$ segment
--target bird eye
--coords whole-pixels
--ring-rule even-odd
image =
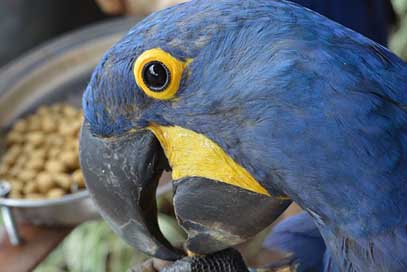
[[[153,61],[151,62],[146,64],[143,69],[143,80],[146,85],[153,91],[159,92],[165,90],[169,83],[170,78],[170,74],[167,67],[162,63],[157,61]]]
[[[186,66],[186,62],[181,61],[173,57],[173,56],[159,48],[155,48],[146,51],[138,57],[134,64],[133,71],[137,85],[145,94],[155,99],[166,100],[173,98],[178,91],[184,70]]]

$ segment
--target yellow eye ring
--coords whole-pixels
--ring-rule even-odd
[[[138,86],[147,96],[161,100],[168,100],[174,97],[179,88],[183,73],[187,63],[179,60],[163,50],[159,48],[154,48],[144,52],[138,57],[133,66],[133,71],[136,82]]]

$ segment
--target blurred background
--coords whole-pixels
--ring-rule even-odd
[[[10,74],[21,61],[47,48],[42,46],[47,42],[58,40],[60,49],[71,38],[59,39],[68,32],[79,31],[89,26],[113,20],[120,20],[124,17],[141,18],[152,12],[184,1],[176,0],[39,0],[34,1],[24,0],[1,0],[0,5],[0,72],[5,69]],[[65,239],[34,271],[39,272],[70,271],[74,272],[91,271],[125,271],[135,263],[145,260],[146,256],[136,253],[117,237],[102,220],[98,220],[81,224],[72,231]],[[387,47],[403,59],[407,60],[407,0],[297,0],[295,2],[317,11],[363,34]],[[184,234],[177,225],[173,215],[171,200],[171,192],[166,192],[160,197],[158,206],[160,211],[159,220],[161,229],[171,242],[178,243],[184,239]],[[262,248],[262,242],[272,226],[251,241],[239,247],[251,264],[265,263],[280,256],[276,253],[269,249]],[[297,213],[300,209],[294,205],[282,216],[285,217]],[[82,34],[77,43],[86,42],[86,34]],[[98,28],[97,32],[103,32],[103,28]],[[129,19],[134,21],[138,19]]]

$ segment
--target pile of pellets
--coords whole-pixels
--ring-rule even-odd
[[[58,198],[84,188],[84,179],[79,164],[79,143],[78,139],[82,118],[81,111],[69,105],[57,103],[53,105],[41,107],[33,114],[17,121],[6,136],[6,151],[0,159],[0,180],[10,182],[11,188],[9,198],[24,199],[43,199]]]

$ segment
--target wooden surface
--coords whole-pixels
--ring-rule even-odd
[[[70,233],[73,228],[50,228],[38,227],[30,225],[23,225],[19,227],[20,233],[24,240],[23,245],[15,247],[10,244],[6,233],[3,228],[0,232],[0,272],[23,272],[32,271],[42,260],[46,258],[51,251]]]

